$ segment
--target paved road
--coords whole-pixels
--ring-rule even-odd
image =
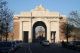
[[[80,53],[80,51],[74,51],[74,50],[70,50],[70,49],[62,48],[62,47],[60,47],[53,44],[53,45],[47,46],[47,47],[41,45],[43,45],[37,44],[38,43],[30,44],[30,45],[28,44],[23,47],[19,48],[14,52],[13,53]],[[12,53],[12,52],[11,53]]]

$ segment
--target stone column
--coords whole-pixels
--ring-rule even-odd
[[[28,40],[30,41],[27,42],[31,43],[32,41],[32,21],[30,21],[29,24],[29,28],[30,28],[29,32],[29,36]]]
[[[23,26],[22,21],[20,21],[20,30],[19,28],[20,33],[19,36],[20,34],[19,39],[20,40],[24,40],[22,38],[24,37],[22,36],[23,34],[22,30],[23,32],[22,26],[23,28],[22,24]]]
[[[48,39],[50,43],[51,42],[50,37],[50,21],[47,21],[46,25],[47,29],[47,41]]]

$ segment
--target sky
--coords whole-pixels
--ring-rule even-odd
[[[42,6],[50,11],[56,11],[61,13],[62,14],[67,15],[72,11],[78,10],[79,12],[80,8],[80,0],[6,0],[8,3],[8,7],[12,12],[13,10],[14,14],[19,14],[21,12],[26,11],[30,11],[36,7],[37,6],[42,5]]]

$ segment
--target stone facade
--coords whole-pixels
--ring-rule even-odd
[[[34,38],[35,40],[35,34],[34,36],[35,31],[34,33],[36,27],[39,26],[43,26],[44,27],[46,32],[44,33],[46,33],[45,36],[47,37],[44,37],[48,40],[50,41],[48,42],[52,42],[53,39],[53,42],[58,42],[62,40],[63,39],[65,38],[60,38],[61,34],[60,29],[61,31],[60,27],[61,23],[65,23],[66,21],[66,16],[61,15],[59,12],[51,12],[47,10],[44,8],[42,7],[44,6],[39,5],[41,6],[37,6],[36,8],[29,12],[21,12],[21,14],[17,15],[14,16],[14,40],[23,40],[24,42],[25,37],[27,41],[28,39],[28,42],[32,42],[33,40]],[[26,34],[26,36],[23,35]]]

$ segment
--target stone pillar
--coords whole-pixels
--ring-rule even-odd
[[[57,26],[56,28],[57,28],[55,37],[55,41],[56,43],[60,41],[59,30],[59,21],[56,22]]]
[[[30,21],[29,24],[29,29],[30,27],[29,34],[28,38],[29,36],[28,40],[30,41],[27,42],[31,43],[32,41],[32,21]]]
[[[22,21],[20,21],[20,27],[19,32],[20,32],[19,36],[19,40],[23,40],[22,41],[24,40],[22,38],[24,37],[22,36],[23,34],[22,30],[23,32],[22,26],[23,28],[22,24],[23,26]]]
[[[47,30],[47,41],[48,39],[50,43],[51,42],[50,37],[50,23],[49,20],[46,24]]]

